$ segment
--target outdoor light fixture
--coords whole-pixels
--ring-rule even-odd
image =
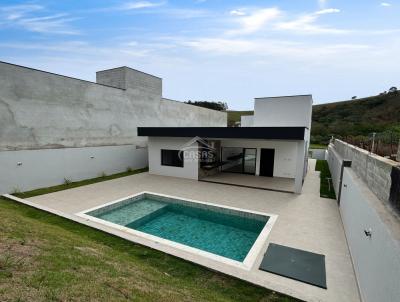
[[[371,238],[372,236],[372,230],[370,227],[369,229],[365,229],[364,232],[367,237]]]

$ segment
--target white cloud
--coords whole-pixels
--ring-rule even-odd
[[[320,16],[327,14],[335,13],[339,13],[341,11],[338,9],[331,8],[329,9],[325,9],[318,11],[314,13],[308,14],[303,15],[294,20],[290,21],[281,22],[276,24],[276,28],[280,30],[288,30],[308,34],[343,34],[351,32],[350,30],[333,28],[331,27],[322,26],[316,23],[316,22]]]
[[[135,2],[130,2],[126,3],[123,5],[121,7],[122,10],[132,10],[150,8],[157,7],[165,5],[166,2],[159,2],[141,1],[137,1]]]
[[[252,56],[265,57],[271,56],[289,59],[302,59],[306,58],[310,59],[334,57],[339,54],[344,53],[362,52],[370,49],[370,45],[360,44],[333,43],[331,44],[312,44],[281,40],[261,39],[237,39],[215,38],[197,38],[199,39],[184,40],[178,43],[183,45],[205,53],[216,55],[243,55],[247,54]]]
[[[256,11],[249,15],[238,18],[238,21],[241,27],[238,29],[229,31],[228,34],[248,34],[256,32],[263,28],[267,23],[272,21],[276,19],[281,15],[281,11],[276,8],[267,8],[261,9]]]
[[[320,15],[334,13],[339,13],[340,11],[340,9],[333,8],[329,8],[327,9],[323,9],[319,11],[318,11],[314,14]]]
[[[238,9],[234,10],[232,10],[230,11],[230,15],[237,16],[243,16],[247,14],[243,11]]]
[[[294,19],[284,19],[286,12],[282,11],[277,8],[264,8],[248,13],[243,9],[238,9],[230,11],[230,14],[236,17],[236,22],[238,22],[241,28],[229,30],[225,33],[229,35],[252,34],[262,30],[283,30],[311,34],[339,34],[348,33],[349,30],[340,29],[323,26],[317,24],[318,19],[324,15],[330,14],[339,13],[341,9],[333,8],[325,8],[312,13],[302,15]],[[268,28],[265,26],[269,24]]]
[[[3,25],[22,28],[29,31],[41,33],[62,34],[70,35],[75,34],[79,34],[79,32],[70,28],[69,23],[77,18],[70,18],[68,14],[63,14],[43,15],[39,16],[36,15],[44,10],[44,6],[29,4],[20,5],[0,7],[0,19],[4,19]]]
[[[42,6],[38,5],[31,5],[25,4],[27,5],[22,5],[6,6],[0,7],[0,12],[3,18],[11,21],[22,17],[26,15],[27,14],[42,10],[43,8]]]
[[[384,7],[388,7],[392,6],[391,3],[386,2],[382,2],[380,5]]]

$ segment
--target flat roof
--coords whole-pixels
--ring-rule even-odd
[[[282,98],[295,97],[310,96],[312,97],[312,94],[301,94],[297,95],[291,95],[277,96],[261,97],[257,97],[253,99],[263,99],[278,98]]]
[[[138,136],[163,137],[196,137],[196,136],[204,138],[231,138],[254,139],[269,139],[292,140],[304,140],[305,131],[306,127],[138,127]]]

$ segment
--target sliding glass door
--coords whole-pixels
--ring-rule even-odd
[[[250,174],[254,175],[256,171],[256,148],[228,147],[221,147],[221,157],[224,164],[222,167],[222,171],[227,172],[235,173]]]
[[[256,171],[256,149],[251,148],[245,148],[244,151],[243,170],[243,172],[247,174],[251,174],[255,175]]]

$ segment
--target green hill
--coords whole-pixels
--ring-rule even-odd
[[[382,132],[391,130],[400,133],[400,94],[398,92],[385,94],[354,100],[332,103],[317,105],[313,106],[312,140],[315,142],[326,141],[330,135],[341,136],[368,136],[373,132]]]
[[[374,132],[393,131],[400,135],[400,92],[393,92],[370,97],[333,103],[321,104],[313,106],[312,128],[312,143],[327,143],[331,135],[338,136],[367,136]],[[228,111],[228,125],[232,126],[235,122],[240,121],[240,116],[253,114],[253,111]]]

